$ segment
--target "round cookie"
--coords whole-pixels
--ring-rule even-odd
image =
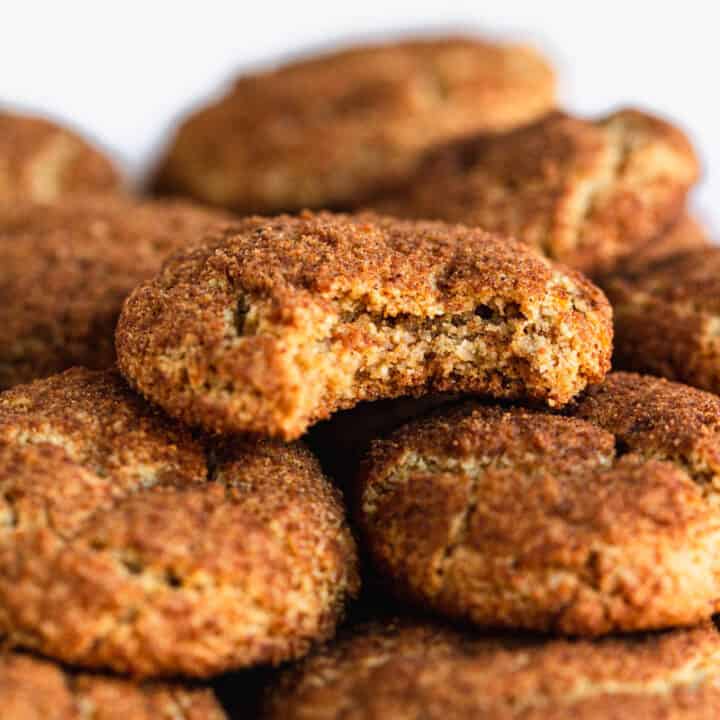
[[[20,201],[50,202],[73,194],[113,192],[121,190],[122,180],[116,168],[106,156],[75,133],[55,123],[43,118],[17,114],[0,110],[0,214],[10,210]]]
[[[471,402],[408,425],[389,438],[376,443],[360,476],[358,519],[375,565],[396,594],[444,615],[484,626],[517,627],[593,636],[609,633],[696,624],[720,609],[720,517],[715,489],[720,485],[720,397],[653,377],[616,372],[593,388],[564,415]]]
[[[610,309],[603,294],[579,274],[556,267],[526,246],[476,229],[367,216],[302,213],[300,217],[250,218],[208,236],[205,245],[173,256],[155,278],[138,287],[127,299],[115,334],[119,366],[131,384],[173,416],[218,432],[256,432],[291,440],[334,411],[367,400],[443,391],[486,393],[496,397],[536,398],[552,405],[565,404],[589,382],[601,380],[608,368],[611,340]]]
[[[275,663],[305,654],[313,641],[330,637],[342,612],[344,599],[357,589],[355,550],[339,496],[323,476],[316,460],[302,446],[237,440],[226,448],[211,448],[210,456],[192,435],[132,394],[115,372],[77,369],[0,394],[0,631],[9,642],[82,667],[127,672],[140,677],[184,675],[202,677],[259,663]]]
[[[542,640],[538,637],[471,635],[421,621],[384,621],[361,626],[287,671],[269,694],[264,720],[454,720],[624,720],[631,717],[670,720],[715,720],[720,712],[720,639],[714,626],[708,622],[694,629],[597,641]]]
[[[614,319],[616,331],[615,362],[618,367],[650,372],[720,394],[720,248],[708,246],[675,254],[647,264],[638,264],[603,282],[614,305]]]
[[[492,44],[475,38],[452,37],[407,41],[349,49],[296,62],[277,69],[238,78],[223,99],[191,115],[180,127],[153,181],[160,192],[178,193],[244,213],[273,213],[311,208],[350,208],[372,194],[407,177],[417,165],[423,151],[435,143],[475,131],[499,131],[529,122],[553,108],[555,97],[554,71],[536,51],[522,46]]]
[[[653,116],[633,110],[622,110],[593,122],[554,112],[533,125],[500,135],[480,135],[444,146],[430,152],[419,170],[404,188],[371,204],[379,211],[403,217],[443,220],[481,227],[487,231],[506,233],[538,249],[551,258],[591,274],[607,271],[626,255],[663,233],[683,212],[686,194],[698,177],[698,160],[689,141],[680,130]]]
[[[178,203],[137,203],[129,199],[96,196],[69,199],[57,204],[21,204],[0,218],[0,390],[79,365],[100,369],[114,363],[114,330],[123,300],[138,283],[154,274],[169,253],[194,241],[213,225],[227,218],[224,214]]]
[[[226,720],[226,715],[211,690],[181,686],[151,683],[140,684],[126,679],[78,673],[28,655],[12,652],[0,653],[0,717],[10,720],[156,720],[163,718],[178,720]]]

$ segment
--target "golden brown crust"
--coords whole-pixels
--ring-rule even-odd
[[[228,218],[224,214],[180,203],[137,203],[128,199],[96,196],[69,199],[57,204],[21,204],[8,211],[0,221],[0,390],[79,365],[100,369],[114,363],[114,329],[124,297],[140,282],[152,276],[169,253],[201,237],[213,225]]]
[[[714,489],[720,481],[720,397],[648,376],[614,372],[562,416],[519,408],[507,408],[469,403],[406,426],[388,439],[376,443],[361,476],[358,516],[376,565],[400,595],[449,616],[488,626],[522,627],[582,635],[689,625],[710,617],[720,606],[720,516]]]
[[[637,264],[610,278],[603,281],[614,304],[617,335],[615,358],[618,367],[649,372],[715,392],[720,392],[720,248],[707,247],[684,251],[645,265]]]
[[[466,720],[471,717],[486,720],[623,720],[632,716],[648,720],[713,720],[720,712],[720,690],[716,681],[720,666],[720,641],[717,630],[708,622],[695,629],[626,638],[610,638],[596,642],[557,640],[544,642],[539,638],[519,636],[484,636],[458,632],[420,621],[393,621],[365,625],[319,651],[285,674],[269,695],[265,720],[430,720]]]
[[[566,403],[589,382],[601,380],[607,370],[611,338],[610,310],[602,293],[579,274],[556,267],[523,245],[476,230],[439,223],[421,223],[377,217],[303,213],[300,217],[251,218],[212,235],[204,246],[172,257],[158,276],[136,289],[125,303],[116,336],[119,366],[135,387],[174,416],[218,432],[251,431],[290,439],[300,436],[310,424],[364,400],[436,391],[480,392],[499,397],[535,397],[554,405]]]
[[[109,159],[75,133],[46,119],[0,111],[0,213],[11,210],[16,203],[25,201],[50,202],[74,194],[115,192],[121,189],[122,181],[118,172]]]
[[[380,211],[399,216],[459,222],[510,235],[537,248],[553,259],[592,274],[610,269],[622,257],[664,231],[681,214],[687,192],[698,176],[698,161],[689,141],[678,129],[653,116],[632,110],[622,110],[592,123],[556,112],[530,126],[503,135],[474,137],[434,150],[404,189],[373,204]]]
[[[211,690],[183,686],[178,684],[138,683],[125,679],[98,675],[79,674],[48,662],[25,654],[6,652],[0,655],[0,717],[9,720],[155,720],[169,718],[175,720],[225,720],[226,715]]]
[[[348,208],[381,188],[407,177],[417,164],[423,150],[435,143],[473,131],[499,131],[531,121],[553,107],[555,96],[554,74],[544,59],[530,47],[493,45],[473,38],[448,38],[399,42],[385,45],[353,48],[299,62],[272,71],[239,78],[223,99],[189,117],[179,129],[157,176],[156,185],[161,191],[179,193],[247,213],[272,213],[310,208]]]
[[[203,677],[261,662],[277,662],[304,654],[313,641],[331,636],[346,596],[356,591],[355,553],[339,497],[323,477],[316,460],[302,446],[236,441],[231,448],[214,450],[209,470],[201,443],[130,392],[116,373],[74,370],[0,395],[0,628],[10,642],[83,667],[108,668],[145,677],[182,674]]]

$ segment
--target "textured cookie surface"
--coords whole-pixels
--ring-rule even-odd
[[[176,192],[247,213],[271,213],[309,208],[347,208],[382,187],[406,177],[416,165],[423,150],[435,143],[473,131],[498,131],[531,121],[554,107],[554,73],[536,52],[526,47],[496,45],[469,38],[444,38],[351,49],[295,63],[270,72],[239,78],[224,99],[188,118],[179,130],[156,179],[159,190]]]
[[[25,201],[50,202],[69,195],[80,193],[102,193],[120,190],[121,178],[109,159],[73,132],[45,119],[0,111],[0,213],[12,208],[16,203]]]
[[[405,189],[374,204],[380,211],[399,216],[460,222],[511,235],[537,248],[550,257],[591,274],[606,270],[627,254],[657,236],[681,215],[687,191],[698,177],[698,162],[690,143],[680,131],[657,118],[637,111],[623,110],[592,123],[557,112],[523,129],[496,136],[481,135],[434,150]]]
[[[612,638],[594,642],[561,640],[543,642],[538,638],[463,634],[418,621],[386,622],[364,625],[306,659],[296,668],[288,671],[269,695],[266,720],[449,720],[622,720],[633,717],[649,720],[714,720],[720,712],[720,638],[710,622],[694,629],[622,639]]]
[[[617,365],[623,368],[649,372],[715,392],[720,392],[720,248],[708,247],[683,252],[645,264],[639,263],[603,282],[614,305],[617,336],[615,355]]]
[[[472,229],[438,223],[420,223],[376,217],[305,213],[299,217],[251,218],[210,236],[203,247],[175,255],[155,278],[136,289],[125,304],[117,332],[118,362],[131,383],[172,415],[216,431],[252,431],[291,439],[335,410],[366,400],[437,391],[483,392],[498,397],[532,397],[554,404],[566,403],[589,382],[600,380],[607,369],[611,342],[610,311],[604,295],[580,275],[559,268],[521,244]]]
[[[207,676],[261,662],[276,662],[304,654],[312,641],[330,636],[346,595],[354,592],[357,584],[354,549],[338,496],[323,477],[314,458],[301,446],[236,441],[230,450],[212,450],[209,465],[203,448],[187,431],[146,406],[114,372],[77,370],[7,391],[0,398],[0,630],[12,644],[37,650],[48,656],[88,668],[107,668],[146,677],[176,675]]]
[[[19,653],[7,652],[0,656],[0,716],[5,720],[225,720],[226,715],[211,691],[202,689],[190,689],[177,684],[135,683],[125,679],[71,672],[50,662]]]
[[[153,275],[170,252],[185,246],[205,233],[209,227],[225,218],[224,214],[177,203],[139,203],[119,198],[71,198],[55,204],[20,204],[0,218],[0,389],[58,372],[75,365],[97,368],[107,367],[114,362],[114,329],[124,297],[141,281]]]
[[[468,403],[406,426],[388,439],[376,443],[362,473],[358,515],[375,564],[397,594],[450,617],[468,620],[483,626],[522,627],[581,635],[691,625],[709,617],[720,608],[720,515],[717,492],[720,481],[720,397],[649,376],[613,372],[602,385],[595,386],[563,416],[539,411]]]

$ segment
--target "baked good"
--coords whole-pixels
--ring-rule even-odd
[[[688,139],[681,131],[657,117],[634,110],[621,110],[593,122],[556,112],[526,127],[500,135],[477,135],[432,150],[414,177],[401,189],[370,204],[379,211],[403,217],[437,219],[477,226],[489,231],[509,234],[542,251],[545,255],[592,275],[606,271],[635,249],[643,246],[666,230],[683,212],[686,195],[699,176],[698,160]]]
[[[17,203],[26,201],[49,202],[72,194],[116,192],[121,190],[122,180],[118,171],[111,160],[101,151],[93,146],[73,131],[47,119],[0,110],[0,214],[11,208]]]
[[[123,678],[79,673],[32,656],[15,652],[5,652],[0,655],[0,716],[8,720],[153,720],[168,718],[175,720],[225,720],[227,716],[211,690],[177,684],[139,683]]]
[[[356,510],[365,541],[380,573],[399,596],[446,616],[483,626],[516,627],[589,636],[696,624],[720,609],[720,516],[715,489],[720,478],[720,397],[655,377],[616,372],[591,389],[563,414],[470,402],[411,424],[375,444],[360,476]]]
[[[129,199],[97,196],[71,198],[52,204],[19,204],[0,218],[0,389],[56,373],[75,365],[104,369],[114,362],[114,328],[124,298],[136,284],[156,273],[165,257],[172,251],[189,244],[214,224],[226,219],[225,214],[179,203],[137,203]]]
[[[589,382],[601,380],[608,368],[611,339],[610,310],[602,293],[579,274],[556,267],[524,245],[474,229],[377,217],[305,213],[298,217],[250,218],[209,235],[203,246],[173,255],[156,277],[136,288],[125,303],[115,336],[119,367],[134,387],[175,417],[217,432],[252,432],[292,439],[332,412],[365,400],[442,391],[485,393],[497,397],[535,398],[553,405],[563,405]]]
[[[715,720],[720,712],[720,642],[717,631],[710,621],[694,629],[595,641],[545,640],[536,636],[502,636],[465,634],[421,620],[375,622],[355,629],[287,671],[270,692],[264,720],[465,720],[472,717],[487,720],[624,720],[630,717],[664,720]]]
[[[545,59],[529,47],[497,44],[470,37],[449,37],[413,40],[346,49],[305,59],[271,70],[239,77],[221,100],[192,114],[181,124],[159,168],[153,185],[161,192],[178,193],[244,213],[273,213],[311,208],[346,209],[371,194],[406,177],[417,164],[422,152],[434,143],[474,131],[498,131],[529,122],[552,108],[555,100],[555,75]]]
[[[77,369],[30,384],[18,386],[0,395],[0,632],[11,643],[84,668],[109,669],[142,677],[185,675],[203,677],[260,663],[275,663],[305,654],[312,642],[331,636],[346,597],[354,594],[358,585],[354,544],[345,522],[343,506],[312,455],[301,446],[238,439],[225,448],[205,445],[131,392],[116,372]]]

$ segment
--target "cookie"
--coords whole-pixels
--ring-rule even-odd
[[[119,367],[134,386],[173,416],[218,432],[252,432],[292,439],[332,412],[365,400],[442,391],[485,393],[498,397],[536,398],[556,406],[567,402],[588,383],[601,379],[608,368],[611,340],[610,310],[603,294],[582,276],[557,268],[524,245],[477,230],[437,223],[418,223],[377,217],[303,213],[300,217],[251,218],[208,236],[205,246],[174,255],[155,278],[137,288],[126,301],[116,335]]]
[[[57,204],[20,204],[0,219],[0,389],[50,375],[76,365],[99,369],[114,363],[114,329],[124,297],[140,282],[155,274],[168,254],[202,236],[210,226],[225,219],[224,214],[178,203],[136,203],[128,199],[103,197],[69,199]]]
[[[385,621],[366,625],[332,643],[285,673],[269,695],[265,720],[435,720],[621,720],[632,717],[663,720],[713,720],[720,715],[720,641],[716,628],[708,622],[695,629],[596,641],[544,640],[538,637],[471,635],[421,621]]]
[[[417,165],[422,152],[432,144],[475,131],[499,131],[529,122],[551,109],[555,100],[555,76],[545,59],[529,47],[495,44],[472,38],[453,37],[406,41],[349,49],[304,60],[271,70],[238,78],[223,98],[189,117],[180,126],[153,183],[160,192],[181,194],[244,213],[275,213],[306,208],[347,209],[378,190],[406,178]]]
[[[313,641],[331,636],[346,596],[354,594],[357,586],[355,551],[339,496],[324,477],[315,458],[302,446],[238,440],[229,447],[208,450],[186,430],[149,407],[129,390],[115,372],[77,369],[27,385],[19,386],[0,395],[0,630],[8,642],[77,666],[131,673],[137,677],[184,676],[207,677],[227,670],[263,663],[275,663],[304,654]]]
[[[682,213],[687,192],[698,178],[698,161],[689,141],[680,130],[653,116],[633,110],[623,110],[593,122],[558,113],[551,114],[532,125],[506,134],[476,136],[435,149],[405,188],[372,204],[379,211],[404,217],[444,220],[478,226],[489,231],[507,233],[538,249],[551,258],[591,274],[606,271],[626,255],[664,232]]]
[[[698,623],[720,609],[720,518],[714,490],[720,480],[720,397],[658,378],[615,372],[562,415],[516,407],[504,407],[471,402],[408,425],[389,438],[376,442],[360,476],[357,517],[376,567],[397,595],[441,614],[482,626],[517,627],[592,637],[616,631],[647,630]]]
[[[0,213],[10,209],[17,203],[27,201],[50,202],[72,194],[113,192],[121,190],[122,180],[112,161],[103,153],[74,132],[46,119],[0,111]]]
[[[615,362],[618,367],[649,372],[720,394],[720,247],[706,247],[679,253],[653,263],[639,264],[603,282],[613,303],[616,329]]]
[[[211,690],[154,683],[139,684],[126,679],[78,673],[37,658],[16,652],[8,652],[0,655],[0,716],[9,720],[155,720],[162,718],[177,720],[225,720],[227,716]]]

